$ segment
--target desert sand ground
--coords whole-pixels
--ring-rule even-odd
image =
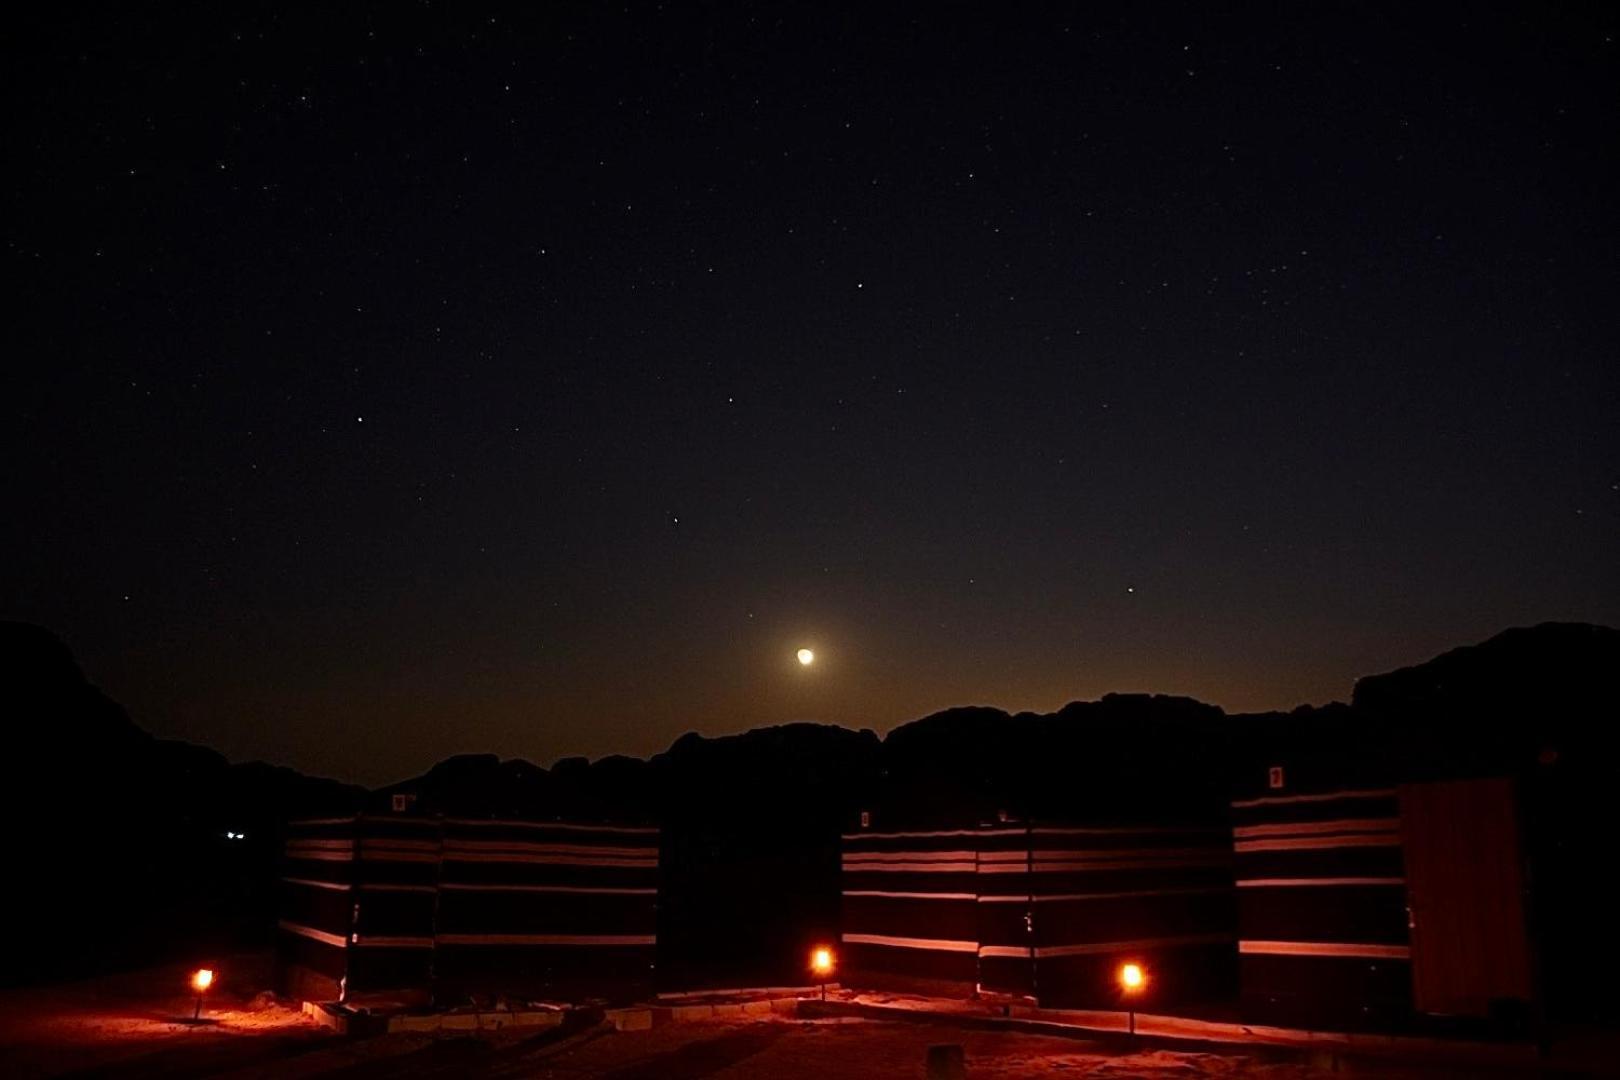
[[[602,1024],[573,1031],[506,1031],[473,1036],[398,1034],[361,1039],[341,1038],[307,1018],[297,1008],[260,991],[267,973],[262,958],[243,957],[224,964],[200,1025],[190,1023],[193,1001],[185,992],[186,970],[162,969],[0,995],[0,1077],[224,1077],[232,1080],[466,1077],[638,1080],[687,1080],[756,1077],[796,1080],[923,1078],[928,1047],[953,1042],[963,1048],[969,1080],[1040,1078],[1252,1078],[1288,1080],[1347,1075],[1432,1079],[1480,1075],[1478,1070],[1462,1071],[1381,1063],[1330,1066],[1298,1054],[1268,1051],[1220,1053],[1144,1047],[1134,1050],[1118,1042],[845,1018],[810,1020],[777,1017],[671,1023],[643,1031],[617,1032]]]

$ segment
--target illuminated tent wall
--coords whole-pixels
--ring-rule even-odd
[[[377,990],[453,1001],[468,994],[530,994],[639,991],[651,983],[656,953],[659,832],[656,828],[415,816],[369,815],[292,823],[286,843],[277,950],[283,990],[303,997],[329,1000]]]
[[[425,937],[431,944],[433,895],[437,858],[437,831],[431,822],[406,818],[382,819],[354,816],[290,822],[287,829],[278,908],[276,943],[278,983],[285,992],[309,999],[337,1000],[348,990],[385,986],[427,988],[431,974],[431,949],[416,946]]]
[[[843,902],[840,979],[846,985],[952,994],[972,993],[978,978],[977,868],[979,844],[992,840],[973,828],[845,834],[842,861]]]
[[[1030,830],[1025,868],[1018,865],[1019,849],[1001,856],[1015,861],[980,865],[995,872],[981,878],[981,981],[986,988],[1030,994],[1050,1005],[1100,1006],[1117,1003],[1115,978],[1120,963],[1133,960],[1153,974],[1153,984],[1145,991],[1156,1005],[1201,999],[1229,982],[1235,925],[1230,852],[1224,827],[1153,825],[1082,827],[1037,825]],[[1029,958],[1022,959],[1017,933],[1026,924]]]
[[[978,835],[974,906],[978,965],[977,984],[981,989],[1033,996],[1036,992],[1037,941],[1047,929],[1045,912],[1038,912],[1033,901],[1043,874],[1035,874],[1035,834],[1031,828],[985,827]]]
[[[853,985],[961,995],[977,991],[1027,996],[1049,1006],[1108,1007],[1117,1002],[1115,974],[1121,962],[1136,961],[1153,973],[1152,1000],[1159,1005],[1205,997],[1230,983],[1235,930],[1230,844],[1225,826],[995,825],[978,828],[887,832],[857,831],[844,836],[844,982]]]
[[[1243,1018],[1260,1022],[1347,1027],[1387,1027],[1411,1011],[1411,955],[1397,788],[1326,781],[1289,782],[1306,767],[1293,761],[1265,767],[1244,797],[1233,801],[1233,840],[1238,886],[1240,977]],[[1266,776],[1278,778],[1277,788],[1268,787]]]

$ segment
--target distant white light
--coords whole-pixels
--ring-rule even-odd
[[[796,655],[799,663],[804,666],[808,666],[812,664],[815,658],[814,652],[808,648],[802,648],[798,650]]]

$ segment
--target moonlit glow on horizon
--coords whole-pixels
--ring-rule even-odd
[[[1615,310],[1583,300],[1612,275],[1620,202],[1600,194],[1613,122],[1614,24],[1565,6],[1407,4],[1374,21],[1352,5],[1111,16],[992,7],[932,21],[894,4],[865,6],[859,24],[803,4],[759,21],[688,5],[478,21],[453,6],[294,6],[246,34],[226,5],[155,6],[136,33],[48,8],[13,34],[33,107],[14,113],[15,141],[37,149],[9,181],[30,210],[7,241],[42,269],[7,327],[20,343],[5,505],[22,528],[0,530],[0,624],[61,660],[47,633],[149,733],[375,790],[469,751],[538,763],[661,755],[689,731],[707,738],[801,722],[881,731],[967,704],[1041,714],[1113,692],[1175,693],[1241,716],[1348,698],[1357,679],[1525,624],[1569,620],[1620,626],[1614,535],[1620,528]],[[251,856],[273,840],[242,802],[201,800],[195,816],[210,857]],[[150,292],[188,298],[185,334]],[[1170,162],[1194,183],[1143,175],[1142,162]],[[843,67],[828,93],[828,55],[884,56]],[[789,965],[802,977],[813,941],[799,937]],[[413,230],[423,207],[455,209]]]

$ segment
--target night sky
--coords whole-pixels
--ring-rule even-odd
[[[546,5],[392,4],[239,13],[218,5],[99,14],[45,8],[7,33],[6,247],[13,306],[3,381],[0,614],[44,624],[70,643],[90,676],[156,733],[367,783],[406,777],[457,751],[529,758],[657,752],[687,729],[715,735],[798,719],[886,729],[952,704],[1048,709],[1118,689],[1187,694],[1239,711],[1346,698],[1355,677],[1548,618],[1620,623],[1620,216],[1616,213],[1620,10],[1611,5],[1281,6]]]

